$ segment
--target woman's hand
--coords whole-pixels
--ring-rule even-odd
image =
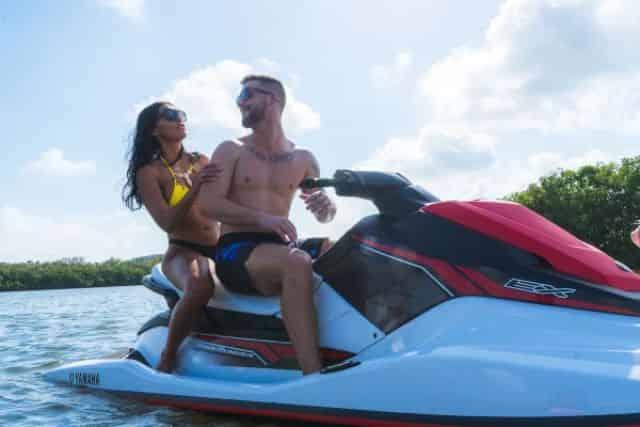
[[[205,183],[214,182],[219,178],[222,172],[222,168],[218,164],[213,162],[210,162],[204,166],[197,172],[193,174],[189,177],[185,177],[189,186],[196,191],[200,189],[201,185]]]

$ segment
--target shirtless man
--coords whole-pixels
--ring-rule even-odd
[[[237,99],[244,127],[252,129],[252,133],[238,140],[222,142],[212,155],[211,161],[219,165],[223,171],[216,181],[205,184],[201,191],[204,213],[212,219],[219,220],[222,224],[216,264],[216,271],[220,279],[230,291],[270,296],[280,294],[283,319],[304,375],[314,372],[322,367],[319,353],[317,320],[313,297],[312,260],[308,253],[296,248],[297,232],[292,222],[288,219],[293,198],[303,178],[319,176],[319,165],[310,151],[299,148],[285,137],[281,123],[281,117],[286,101],[284,88],[278,80],[265,76],[249,75],[242,80],[243,87]],[[300,196],[318,221],[325,223],[332,220],[336,212],[336,206],[322,190],[306,190]],[[329,243],[327,239],[315,246],[320,253],[327,249]]]

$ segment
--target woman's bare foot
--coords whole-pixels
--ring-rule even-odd
[[[171,373],[175,370],[176,362],[176,354],[170,355],[165,351],[163,351],[159,362],[156,368],[158,371],[166,373]]]

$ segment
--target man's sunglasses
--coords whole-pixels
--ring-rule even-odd
[[[256,93],[260,93],[273,96],[277,98],[272,92],[262,89],[254,87],[248,87],[244,86],[236,99],[236,103],[239,104],[247,101],[251,99]]]
[[[166,107],[159,112],[159,118],[174,122],[187,122],[187,116],[185,112],[181,110]]]

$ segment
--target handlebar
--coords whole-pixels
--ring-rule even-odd
[[[319,188],[332,187],[336,185],[336,179],[314,178],[306,178],[300,183],[300,188],[304,189]]]
[[[383,215],[399,217],[412,213],[419,209],[426,203],[438,201],[436,197],[419,187],[414,185],[405,177],[397,173],[388,173],[372,171],[337,170],[332,178],[306,178],[300,184],[300,188],[307,189],[333,187],[337,196],[355,197],[367,200],[371,200]]]

